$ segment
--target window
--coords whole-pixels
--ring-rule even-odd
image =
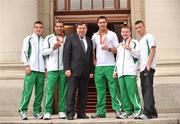
[[[93,0],[93,9],[103,9],[103,4],[102,0]]]
[[[82,0],[82,9],[91,9],[92,7],[92,0]]]
[[[87,11],[91,10],[93,11],[94,10],[117,10],[126,9],[130,9],[129,6],[130,0],[56,0],[56,5],[57,3],[56,8],[57,8],[56,11],[74,11],[89,10]]]
[[[119,0],[120,2],[120,8],[127,8],[128,4],[127,5],[127,0]]]
[[[82,0],[71,0],[70,4],[71,6],[70,5],[71,8],[69,9],[73,10],[77,10],[81,9],[80,6],[80,1]]]
[[[65,8],[65,1],[63,0],[58,0],[57,5],[58,10],[61,11],[59,10],[64,10]]]
[[[114,9],[115,8],[114,5],[114,0],[104,0],[104,8],[107,9]]]

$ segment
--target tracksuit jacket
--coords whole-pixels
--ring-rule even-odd
[[[46,56],[46,63],[47,71],[50,71],[63,70],[63,65],[62,56],[64,44],[65,43],[61,43],[61,46],[54,51],[53,52],[53,47],[56,42],[57,42],[56,37],[57,39],[56,34],[52,34],[50,35],[49,35],[45,38],[43,50],[43,55]],[[64,40],[65,42],[65,38],[66,38],[65,36]]]
[[[128,50],[122,47],[123,44],[128,44],[127,42],[123,40],[124,41],[120,43],[117,49],[116,66],[115,71],[117,68],[118,77],[120,77],[124,75],[137,75],[137,69],[138,63],[137,61],[139,57],[140,49],[139,45],[137,40],[132,39],[130,43],[129,44],[131,47],[132,48],[131,51]]]
[[[45,65],[44,58],[42,54],[43,44],[44,40],[42,36],[37,36],[34,32],[33,34],[26,37],[23,42],[23,47],[21,53],[21,60],[24,64],[24,66],[30,66],[31,70],[34,71],[41,72],[45,72]]]

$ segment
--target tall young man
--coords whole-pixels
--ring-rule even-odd
[[[120,91],[122,104],[122,108],[124,112],[118,117],[122,119],[127,118],[132,115],[136,119],[138,119],[140,115],[142,110],[141,105],[140,97],[138,92],[138,88],[136,83],[138,64],[139,53],[140,51],[139,45],[137,40],[131,39],[130,34],[131,36],[130,28],[127,26],[123,26],[121,29],[121,35],[123,39],[123,41],[122,41],[117,49],[116,66],[117,71],[115,71],[115,75],[117,72],[118,76],[118,80]]]
[[[58,106],[59,118],[61,119],[65,119],[66,117],[66,103],[67,85],[67,81],[63,68],[63,59],[62,61],[63,50],[64,44],[66,37],[64,34],[64,26],[63,22],[57,21],[55,24],[54,28],[55,32],[53,34],[49,35],[45,38],[43,51],[43,55],[46,57],[47,78],[47,82],[45,95],[44,106],[44,120],[48,120],[51,119],[52,109],[53,100],[55,92],[55,87],[57,82],[58,90]]]
[[[33,34],[26,37],[23,42],[23,46],[21,54],[21,59],[24,64],[25,68],[24,87],[22,94],[21,102],[20,103],[19,110],[21,117],[22,120],[26,120],[28,119],[27,116],[28,105],[32,94],[33,88],[35,85],[35,97],[33,107],[33,114],[36,119],[40,119],[42,118],[41,111],[41,104],[43,95],[44,83],[44,78],[45,66],[44,59],[42,54],[43,44],[44,40],[42,36],[43,32],[43,26],[42,22],[38,21],[37,20],[34,24],[34,32]]]
[[[158,116],[157,112],[155,108],[155,103],[153,89],[153,80],[156,67],[156,58],[155,60],[156,46],[154,36],[148,33],[146,33],[144,22],[140,20],[139,20],[135,22],[135,27],[137,36],[139,37],[140,51],[140,72],[141,84],[142,92],[144,103],[144,110],[143,112],[144,114],[140,116],[142,117],[140,118],[145,119],[157,118]]]
[[[116,53],[116,48],[119,44],[117,36],[114,32],[110,31],[107,27],[108,21],[107,23],[107,18],[104,16],[99,16],[97,20],[97,24],[99,28],[99,31],[95,33],[92,37],[93,44],[96,55],[94,55],[95,72],[95,78],[94,76],[97,95],[97,101],[96,110],[96,114],[91,116],[93,118],[102,118],[106,117],[106,80],[107,80],[110,93],[111,97],[112,104],[112,108],[116,111],[116,116],[118,119],[119,113],[119,112],[121,109],[120,100],[119,102],[119,97],[117,94],[117,85],[115,79],[113,78],[113,74],[115,63],[114,53]]]

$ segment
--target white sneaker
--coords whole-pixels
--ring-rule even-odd
[[[122,119],[128,118],[129,115],[131,115],[125,112],[123,112],[120,116],[119,114],[119,118]]]
[[[66,119],[66,113],[64,112],[59,112],[59,118],[62,119]]]
[[[51,114],[49,113],[45,113],[43,119],[46,120],[50,120],[51,118]]]
[[[20,111],[21,119],[24,120],[28,120],[27,116],[27,112]]]
[[[43,115],[39,113],[35,114],[34,113],[34,118],[38,120],[43,119]]]
[[[143,120],[147,120],[151,118],[147,118],[149,117],[144,114],[142,114],[138,117]]]
[[[136,113],[134,113],[133,116],[134,119],[141,119],[140,116],[140,114]]]

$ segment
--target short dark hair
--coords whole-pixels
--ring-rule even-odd
[[[84,25],[85,24],[87,28],[87,23],[85,21],[81,21],[75,24],[76,29],[79,25]]]
[[[107,18],[104,16],[100,16],[97,18],[97,22],[101,19],[105,19],[107,23]]]
[[[137,20],[135,23],[135,25],[142,24],[144,25],[144,22],[141,20]]]
[[[34,24],[35,27],[35,24],[39,24],[43,25],[44,24],[40,21],[35,21]]]

